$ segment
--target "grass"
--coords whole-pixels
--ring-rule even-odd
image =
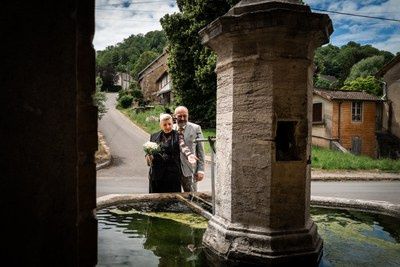
[[[216,132],[215,129],[202,129],[203,134],[204,138],[208,138],[210,136],[214,137],[216,136]],[[211,148],[208,142],[203,143],[204,145],[205,153],[208,155],[212,154],[211,153]]]
[[[164,112],[164,106],[156,106],[152,109],[137,113],[133,108],[124,109],[118,108],[124,114],[137,125],[147,132],[152,133],[156,132],[160,130],[159,121],[159,115]],[[204,137],[208,139],[208,136],[215,136],[215,129],[202,129]],[[205,153],[210,155],[211,151],[211,148],[208,142],[205,142],[204,145]]]
[[[164,107],[162,106],[155,106],[153,109],[144,111],[142,112],[136,113],[135,109],[131,108],[125,109],[118,108],[123,113],[137,125],[147,132],[152,133],[156,132],[160,130],[159,121],[159,115],[164,112]]]
[[[357,156],[350,154],[345,154],[340,152],[322,148],[314,147],[312,149],[312,167],[315,168],[330,170],[375,170],[391,172],[400,172],[400,161],[396,160],[384,159],[373,159],[369,157],[365,156]]]
[[[322,148],[314,147],[312,149],[312,167],[315,168],[329,170],[375,170],[391,172],[400,172],[400,161],[398,161],[387,159],[374,159],[364,156],[357,156],[350,154],[344,154],[340,152]],[[136,113],[134,109],[120,109],[123,113],[144,130],[149,133],[153,133],[160,130],[158,120],[159,114],[164,112],[164,107],[160,106],[156,106],[155,108],[144,112]],[[203,129],[203,134],[206,139],[209,136],[216,136],[216,132],[215,129]],[[211,149],[207,141],[204,145],[206,154],[210,155]]]

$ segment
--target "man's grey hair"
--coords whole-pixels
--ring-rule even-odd
[[[185,109],[187,112],[188,113],[189,113],[188,108],[184,106],[179,106],[175,108],[174,112],[176,115],[177,110],[181,109]]]

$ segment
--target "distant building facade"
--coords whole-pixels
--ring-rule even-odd
[[[384,97],[386,101],[384,105],[383,114],[383,129],[391,133],[400,138],[400,54],[387,64],[376,74],[380,77],[382,77],[386,84],[386,92],[384,92]]]
[[[166,105],[170,104],[172,101],[172,85],[171,78],[168,72],[166,70],[159,78],[156,82],[158,87],[157,96],[161,104]]]
[[[130,74],[122,72],[118,72],[116,75],[116,85],[122,86],[120,87],[124,90],[130,89],[129,88],[130,85],[134,80]]]
[[[376,131],[379,126],[379,121],[381,120],[379,111],[381,106],[381,100],[377,97],[364,92],[344,91],[334,91],[318,89],[314,89],[313,95],[312,138],[312,143],[317,146],[331,148],[333,142],[337,142],[343,147],[352,153],[358,155],[366,155],[374,158],[377,157],[377,150]]]
[[[145,100],[154,103],[159,103],[164,105],[168,105],[173,101],[172,88],[172,82],[168,70],[167,61],[168,55],[167,51],[165,51],[138,74],[138,81],[143,94]]]
[[[400,55],[398,55],[384,66],[376,75],[379,78],[383,78],[384,82],[384,91],[383,100],[385,101],[383,105],[382,128],[382,132],[379,137],[380,154],[385,157],[389,157],[395,159],[400,159]]]

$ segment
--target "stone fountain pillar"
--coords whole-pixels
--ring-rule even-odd
[[[208,251],[234,262],[275,265],[305,262],[309,266],[316,265],[321,255],[322,241],[309,214],[310,196],[310,159],[313,58],[315,49],[328,41],[333,29],[328,15],[312,13],[309,7],[296,1],[257,1],[243,0],[225,14],[200,31],[203,43],[217,53],[217,132],[216,203],[215,212],[203,237],[203,242]]]

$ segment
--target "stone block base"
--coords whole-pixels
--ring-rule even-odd
[[[231,225],[226,227],[222,219],[215,216],[209,221],[209,225],[203,237],[203,244],[206,249],[206,254],[211,266],[317,266],[322,255],[322,240],[318,234],[316,225],[311,219],[306,228],[296,230],[274,231],[267,231],[264,229],[251,229],[237,225]]]

